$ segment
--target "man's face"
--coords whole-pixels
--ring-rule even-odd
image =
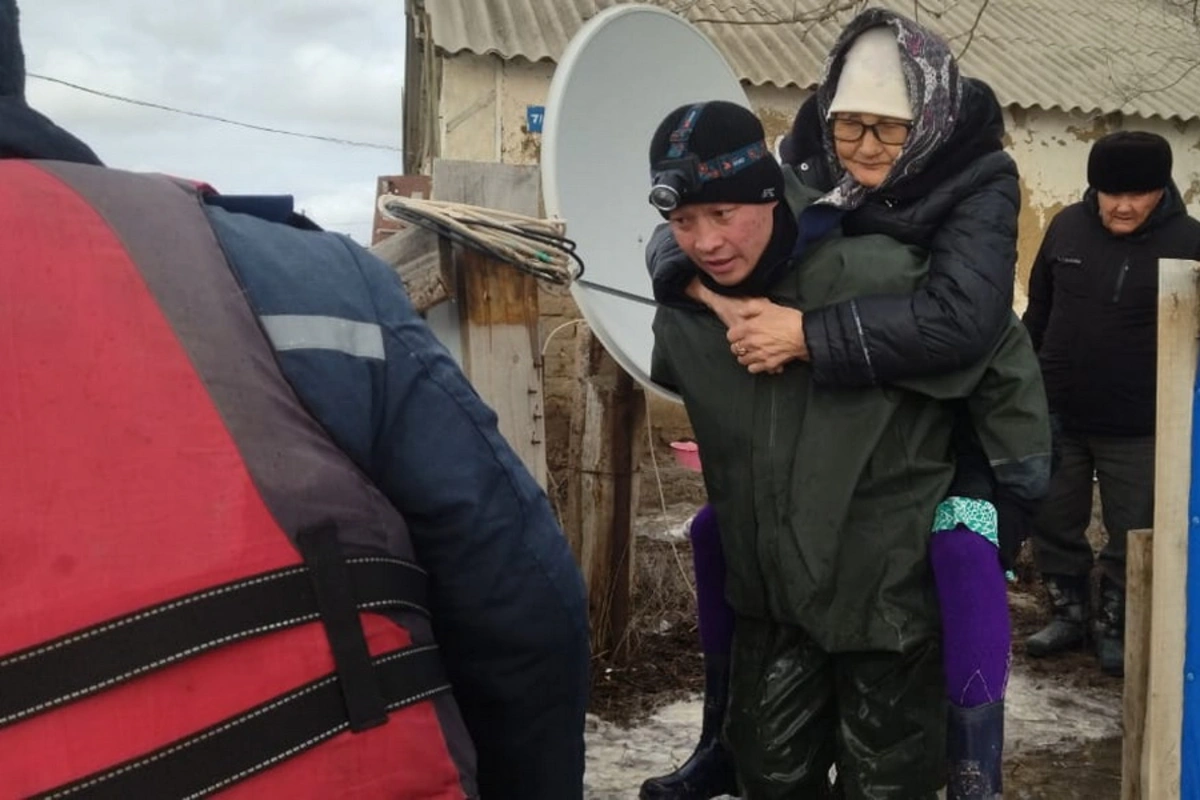
[[[1163,188],[1147,192],[1111,194],[1103,192],[1098,192],[1099,213],[1103,226],[1116,236],[1131,234],[1143,225],[1160,201],[1164,193]]]
[[[687,205],[669,213],[669,224],[679,246],[694,263],[717,283],[723,286],[736,286],[748,277],[765,251],[773,232],[773,212],[777,202],[760,204],[710,203]]]

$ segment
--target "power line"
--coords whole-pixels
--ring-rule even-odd
[[[60,85],[85,93],[120,102],[217,122],[258,131],[355,147],[383,150],[393,152],[402,152],[402,148],[382,144],[292,131],[249,123],[215,115],[178,108],[162,104],[132,98],[88,87],[61,79],[30,72],[27,76]]]

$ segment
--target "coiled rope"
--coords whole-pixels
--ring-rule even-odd
[[[565,223],[560,220],[544,219],[498,210],[464,204],[411,198],[387,193],[379,198],[378,207],[381,213],[392,220],[414,224],[432,231],[452,242],[484,254],[545,282],[558,286],[566,286],[583,275],[585,264],[575,251],[576,243],[565,236]]]

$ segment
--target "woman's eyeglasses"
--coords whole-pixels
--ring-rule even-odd
[[[912,123],[888,121],[877,122],[869,125],[859,120],[854,119],[834,117],[832,121],[832,132],[835,139],[844,142],[856,142],[861,140],[869,129],[880,143],[888,145],[901,145],[906,142],[912,127]]]

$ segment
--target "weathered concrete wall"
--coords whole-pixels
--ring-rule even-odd
[[[544,105],[553,73],[553,65],[543,62],[533,63],[523,60],[501,61],[498,57],[463,54],[444,61],[440,120],[442,158],[521,164],[536,164],[540,159],[541,135],[528,131],[526,107]]]
[[[494,162],[500,161],[500,151],[498,125],[500,110],[499,96],[502,89],[503,62],[493,57],[484,57],[465,54],[443,61],[439,122],[440,136],[440,158]],[[425,172],[430,172],[430,165],[426,165]]]
[[[794,87],[783,89],[771,85],[761,86],[743,85],[751,105],[763,124],[768,143],[776,153],[778,142],[790,129],[797,110],[808,94]]]
[[[1110,116],[1094,117],[1055,110],[1030,110],[1006,109],[1007,146],[1020,167],[1022,198],[1015,303],[1019,311],[1024,309],[1029,270],[1049,220],[1063,207],[1079,199],[1085,186],[1087,153],[1096,138],[1114,129],[1141,129],[1159,133],[1170,141],[1175,155],[1174,175],[1193,213],[1200,213],[1200,124]],[[536,164],[540,157],[540,135],[526,130],[526,106],[544,105],[555,66],[546,62],[502,61],[496,57],[463,54],[444,61],[440,124],[443,158]],[[552,476],[559,476],[565,461],[570,398],[574,379],[574,354],[580,313],[568,295],[543,291],[541,297],[548,458]],[[746,86],[748,98],[761,119],[772,147],[789,130],[794,113],[808,93],[792,88]],[[652,400],[650,412],[655,438],[661,441],[685,435],[689,426],[680,406]]]

